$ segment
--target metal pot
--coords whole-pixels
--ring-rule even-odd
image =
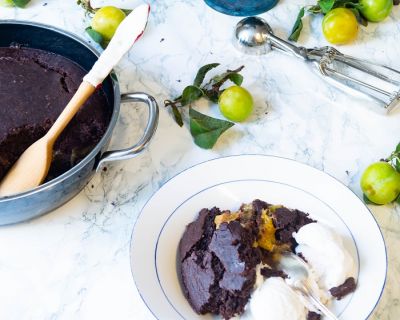
[[[119,84],[116,76],[113,72],[103,83],[103,88],[108,99],[112,104],[112,116],[107,130],[100,142],[95,147],[83,160],[68,171],[60,176],[30,191],[7,197],[0,198],[0,225],[11,224],[28,220],[49,212],[60,206],[72,198],[84,188],[96,171],[105,162],[133,158],[144,150],[155,133],[158,121],[159,110],[155,99],[146,93],[129,93],[120,95]],[[10,20],[2,20],[0,24],[0,47],[6,47],[13,43],[40,49],[59,54],[77,63],[86,70],[89,70],[97,59],[99,54],[96,50],[74,35],[54,27],[35,23]],[[147,105],[149,112],[148,122],[143,135],[138,143],[126,149],[113,151],[106,151],[120,112],[120,104],[128,101],[142,102]]]

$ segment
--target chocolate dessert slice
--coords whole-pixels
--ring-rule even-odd
[[[214,208],[210,210],[203,209],[196,220],[188,225],[179,245],[180,273],[184,292],[189,302],[195,311],[200,314],[212,313],[219,314],[226,319],[242,313],[248,301],[256,279],[255,267],[260,261],[260,256],[257,248],[252,246],[256,239],[251,231],[243,227],[239,221],[223,222],[217,227],[214,221],[215,217],[221,214],[220,209]]]
[[[296,231],[304,225],[313,221],[307,214],[296,210],[290,210],[280,206],[273,206],[263,201],[257,199],[250,204],[243,204],[237,212],[222,211],[217,208],[201,210],[197,219],[188,225],[181,239],[179,247],[180,275],[183,290],[186,297],[195,311],[200,314],[212,313],[221,315],[224,319],[228,319],[243,312],[253,290],[256,278],[256,266],[260,263],[271,259],[272,252],[283,250],[290,250],[294,242],[293,237],[289,236],[287,232]],[[284,273],[264,268],[262,273],[267,277],[279,276],[284,277]]]
[[[46,133],[74,94],[86,73],[80,66],[62,56],[39,50],[28,48],[0,48],[0,180],[27,147],[40,138]],[[84,158],[99,141],[106,131],[111,115],[111,109],[104,93],[101,89],[93,94],[74,118],[56,142],[54,149],[53,160],[47,180],[62,174]]]
[[[259,273],[267,282],[269,278],[280,277],[284,279],[288,277],[283,271],[276,269],[276,261],[282,251],[294,251],[297,244],[292,235],[305,225],[315,222],[308,214],[296,209],[289,209],[280,205],[272,205],[257,199],[249,204],[243,204],[238,211],[232,212],[228,210],[224,211],[214,207],[210,210],[206,209],[201,210],[196,220],[187,226],[179,245],[179,259],[178,267],[183,291],[187,299],[195,311],[200,314],[212,313],[220,315],[226,319],[242,314],[254,289],[256,280],[257,266],[260,266]],[[338,299],[355,290],[355,283],[354,278],[349,278],[342,286],[330,289],[331,295]],[[307,320],[319,320],[322,316],[316,312],[308,311]]]

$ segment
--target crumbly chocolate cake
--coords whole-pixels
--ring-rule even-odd
[[[314,222],[307,214],[296,209],[292,210],[285,207],[272,205],[258,199],[249,204],[243,204],[237,212],[223,211],[217,208],[203,209],[199,213],[198,218],[187,226],[179,245],[179,273],[184,294],[195,311],[200,314],[211,313],[221,315],[225,320],[243,313],[253,291],[256,279],[256,266],[262,263],[260,273],[265,279],[273,277],[280,277],[285,279],[287,276],[283,271],[274,269],[273,255],[280,252],[289,250],[294,251],[297,244],[292,235],[305,225]],[[330,290],[333,297],[340,299],[349,293],[354,291],[356,286],[354,278],[350,278],[342,285]],[[307,320],[321,320],[320,314],[308,311]]]
[[[201,210],[197,219],[188,225],[181,239],[179,247],[180,273],[183,291],[189,302],[195,311],[200,314],[212,313],[221,315],[224,319],[228,319],[243,312],[252,292],[256,278],[256,267],[268,253],[280,246],[288,249],[292,247],[294,239],[286,230],[296,231],[304,225],[313,221],[307,214],[297,210],[293,211],[280,206],[272,206],[260,200],[255,200],[249,205],[243,205],[238,212],[221,211],[217,208]],[[281,272],[264,270],[265,276],[285,276]],[[271,237],[271,227],[275,232],[275,238],[273,232]]]
[[[315,312],[311,311],[308,313],[307,320],[319,320],[321,319],[321,315]]]
[[[26,148],[45,134],[49,129],[76,91],[86,72],[78,65],[62,56],[40,50],[25,48],[10,47],[0,49],[0,180]],[[73,119],[57,141],[54,148],[53,160],[47,180],[51,179],[65,172],[85,157],[99,141],[106,131],[111,115],[111,110],[104,93],[101,89],[93,94]]]
[[[334,287],[329,290],[332,296],[336,298],[337,300],[341,300],[342,298],[350,293],[355,291],[356,287],[356,283],[354,278],[353,277],[349,277],[351,278],[346,279],[346,281],[341,285],[337,287]]]
[[[214,223],[215,217],[221,213],[216,207],[210,210],[205,209],[201,211],[197,220],[188,225],[187,229],[180,242],[179,251],[181,262],[181,278],[185,294],[193,308],[198,314],[214,313],[212,314],[221,314],[226,320],[243,312],[256,280],[255,266],[261,261],[257,249],[252,246],[255,239],[254,235],[237,221],[221,224],[217,230]]]
[[[268,267],[265,267],[260,270],[260,274],[266,279],[273,277],[280,277],[284,279],[288,277],[286,273],[283,271]]]

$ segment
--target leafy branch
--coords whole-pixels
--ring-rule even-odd
[[[228,70],[224,73],[213,77],[205,84],[202,86],[206,75],[209,71],[219,66],[219,62],[205,65],[199,69],[192,85],[185,87],[181,95],[173,100],[165,100],[164,103],[165,107],[171,107],[175,120],[179,126],[183,126],[183,121],[181,112],[179,108],[189,105],[202,97],[206,97],[211,101],[217,103],[220,95],[223,91],[221,88],[223,84],[229,80],[240,86],[243,81],[243,76],[239,73],[244,67],[244,65],[234,70]]]
[[[399,143],[391,154],[385,161],[389,162],[395,169],[396,171],[400,173],[400,143]],[[400,204],[400,194],[395,201],[396,202],[399,204]]]
[[[399,143],[389,157],[385,159],[381,159],[380,161],[387,162],[399,173],[400,173],[400,143]],[[379,205],[375,203],[368,199],[368,198],[364,193],[363,197],[365,204]],[[400,204],[400,194],[394,201],[399,204]]]
[[[396,147],[396,148],[386,160],[385,158],[385,161],[390,163],[396,170],[396,171],[400,173],[400,142]]]
[[[203,66],[198,71],[192,84],[185,87],[181,95],[173,100],[164,100],[165,107],[170,108],[177,124],[182,127],[184,123],[182,115],[182,107],[189,106],[197,100],[203,97],[215,103],[218,102],[219,97],[224,90],[222,87],[228,80],[239,86],[243,83],[243,77],[240,73],[245,66],[241,66],[233,70],[227,70],[223,73],[212,77],[207,81],[204,81],[208,72],[219,66],[219,63],[212,63]],[[203,114],[191,108],[189,109],[190,127],[190,131],[196,144],[202,148],[209,149],[213,147],[220,136],[224,132],[235,124],[228,121],[213,118]]]
[[[302,20],[306,12],[313,15],[320,14],[326,14],[333,9],[341,7],[346,8],[352,10],[356,17],[359,23],[365,26],[369,23],[362,15],[360,11],[361,7],[359,0],[318,0],[317,4],[308,6],[302,7],[296,19],[295,23],[293,27],[290,36],[287,38],[292,41],[297,41],[303,28],[303,24]]]
[[[95,9],[91,7],[90,2],[90,0],[77,0],[77,4],[81,6],[86,12],[88,14],[93,14],[97,11]]]

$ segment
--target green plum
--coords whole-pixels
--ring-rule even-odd
[[[345,8],[335,8],[327,13],[324,18],[322,22],[322,30],[325,37],[330,43],[335,44],[344,44],[348,43],[352,41],[357,37],[358,31],[358,22],[356,17],[353,12],[349,9]]]
[[[253,99],[250,93],[245,89],[239,86],[231,86],[223,91],[219,98],[218,102],[220,110],[224,117],[232,121],[239,122],[246,120],[249,117],[253,110]]]
[[[383,205],[389,203],[393,201],[399,196],[400,192],[400,174],[388,163],[382,161],[371,164],[364,172],[361,178],[361,188],[367,198],[374,203]]]
[[[6,7],[10,7],[14,6],[14,2],[11,0],[0,0],[0,6]]]
[[[98,10],[93,17],[91,24],[92,29],[101,34],[106,41],[110,41],[119,25],[123,21],[126,16],[124,12],[120,9],[112,6],[106,6]]]
[[[369,21],[374,22],[379,22],[383,20],[387,17],[388,17],[393,7],[393,0],[360,0],[361,10],[362,15]]]

